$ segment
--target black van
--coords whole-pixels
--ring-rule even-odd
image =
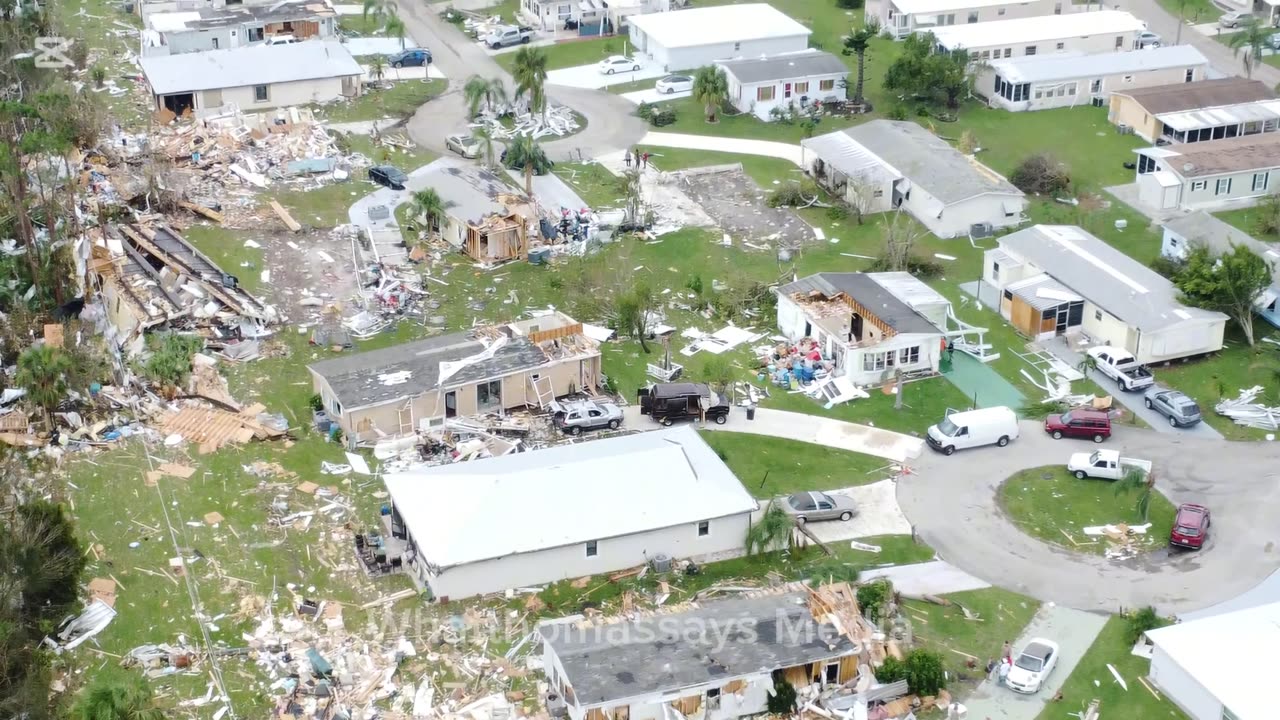
[[[691,419],[696,420],[703,418],[722,425],[726,422],[730,407],[726,398],[711,391],[708,385],[696,383],[663,383],[639,390],[638,395],[642,415],[649,415],[656,421],[668,426],[675,420]]]

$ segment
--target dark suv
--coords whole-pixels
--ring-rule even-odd
[[[1101,443],[1111,435],[1111,424],[1109,415],[1104,411],[1077,409],[1058,415],[1051,415],[1046,418],[1044,426],[1046,432],[1056,439],[1060,439],[1064,437],[1092,439],[1096,443]]]
[[[395,190],[404,190],[409,178],[400,170],[392,166],[385,165],[383,166],[376,166],[369,168],[368,173],[369,180],[375,183],[389,188]]]
[[[695,383],[661,383],[638,391],[641,414],[650,416],[656,421],[669,427],[675,420],[690,419],[696,420],[703,419],[713,421],[718,424],[725,424],[731,407],[726,398],[712,391],[708,385]]]

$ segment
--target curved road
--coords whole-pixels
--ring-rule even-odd
[[[468,121],[462,89],[467,79],[473,75],[502,79],[510,90],[514,85],[511,77],[483,48],[439,17],[437,6],[421,4],[405,4],[400,6],[400,14],[411,36],[424,47],[431,49],[434,63],[448,78],[448,89],[443,95],[423,105],[408,122],[407,129],[411,138],[418,144],[438,152],[444,152],[444,139],[449,135],[468,131]],[[647,131],[645,123],[633,115],[636,106],[621,97],[603,91],[548,85],[547,94],[552,102],[570,107],[586,119],[586,127],[575,135],[559,140],[544,140],[542,146],[552,160],[589,159],[635,145]]]
[[[899,480],[898,501],[920,537],[950,563],[986,581],[1047,601],[1085,610],[1114,611],[1152,604],[1164,613],[1179,613],[1202,608],[1234,597],[1256,586],[1280,566],[1280,448],[1270,443],[1230,443],[1157,434],[1148,430],[1120,428],[1105,446],[1127,455],[1154,460],[1158,487],[1173,503],[1201,502],[1213,511],[1213,526],[1206,548],[1198,552],[1160,551],[1124,562],[1070,552],[1035,539],[1021,532],[1000,510],[996,493],[1006,478],[1025,468],[1065,463],[1070,453],[1094,449],[1093,442],[1049,439],[1039,424],[1023,422],[1021,437],[1005,449],[992,447],[960,452],[950,458],[927,450],[916,460],[915,473]]]

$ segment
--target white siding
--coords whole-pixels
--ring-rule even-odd
[[[1137,356],[1137,335],[1124,322],[1096,306],[1086,298],[1083,310],[1083,317],[1081,330],[1092,338],[1095,345],[1110,345],[1126,349]]]
[[[1026,208],[1026,201],[1024,197],[1010,194],[986,194],[950,205],[943,209],[941,217],[929,218],[918,218],[936,234],[943,238],[967,236],[972,224],[986,222],[999,229],[1018,226],[1022,219],[1022,214]],[[1014,211],[1012,215],[1006,215],[1005,205],[1009,205]],[[918,186],[912,190],[913,201],[919,190]]]
[[[870,347],[852,350],[848,352],[843,374],[854,384],[860,386],[880,385],[893,379],[899,366],[905,373],[926,370],[937,372],[940,360],[942,335],[908,334],[898,335]],[[895,353],[895,366],[866,370],[865,356],[874,356],[880,353]],[[902,364],[900,350],[919,346],[918,363]]]
[[[1194,720],[1223,720],[1223,707],[1221,702],[1215,697],[1163,650],[1157,645],[1153,650],[1149,678],[1158,689]]]
[[[1072,12],[1072,0],[1033,0],[1029,2],[1011,2],[994,6],[959,8],[939,13],[919,13],[903,15],[890,0],[883,0],[879,5],[879,24],[893,34],[899,40],[918,30],[925,30],[944,24],[965,24],[971,22],[970,13],[977,15],[973,22],[984,22],[1034,17],[1055,14],[1055,8],[1060,7],[1066,12]]]
[[[753,57],[805,50],[808,46],[808,34],[733,42],[673,48],[668,48],[650,37],[637,26],[631,25],[630,30],[631,41],[635,48],[635,53],[650,62],[663,67],[665,71],[689,70],[712,64],[717,60],[746,57]]]
[[[1230,206],[1244,207],[1247,203],[1241,201],[1273,194],[1280,188],[1280,167],[1248,171],[1229,175],[1184,180],[1181,205],[1182,209],[1193,210],[1203,209],[1208,210],[1220,209]],[[1253,190],[1254,173],[1263,173],[1268,174],[1266,189]],[[1226,192],[1219,193],[1219,180],[1230,182]],[[1173,157],[1168,159],[1171,171],[1177,166],[1178,157]],[[1196,180],[1204,183],[1203,187],[1197,187]]]
[[[436,596],[457,599],[519,587],[540,585],[560,580],[604,573],[639,566],[661,553],[676,558],[699,558],[709,555],[742,552],[751,514],[742,514],[710,520],[710,533],[699,538],[697,523],[672,527],[597,541],[597,556],[587,557],[585,544],[576,544],[451,567],[435,576],[429,576],[421,565],[416,569],[419,579],[425,582]]]
[[[1217,351],[1223,347],[1226,319],[1213,321],[1191,321],[1162,329],[1157,332],[1141,334],[1138,343],[1138,350],[1133,353],[1140,362],[1149,363],[1175,359]]]
[[[844,91],[839,81],[849,74],[845,73],[796,78],[750,84],[740,84],[734,76],[729,76],[729,97],[732,105],[740,111],[753,113],[761,120],[768,121],[772,119],[769,113],[774,107],[799,106],[800,96],[808,97],[809,101],[818,100],[826,101],[843,99]],[[774,91],[772,100],[758,100],[760,89],[773,86]],[[809,83],[807,92],[795,92],[796,83]],[[820,90],[820,83],[825,80],[833,81],[830,90]],[[792,89],[790,97],[786,96],[788,83]]]
[[[197,101],[197,108],[201,109],[234,102],[243,110],[247,112],[268,108],[331,102],[342,97],[343,78],[327,78],[323,79],[273,84],[268,87],[268,99],[265,103],[256,101],[254,86],[221,89],[221,91],[204,91]],[[221,102],[205,103],[206,98],[212,99],[219,92],[221,93]]]
[[[973,56],[976,55],[981,61],[1007,57],[1022,57],[1028,55],[1042,56],[1057,53],[1076,52],[1088,54],[1121,51],[1132,51],[1137,39],[1137,31],[1131,32],[1109,32],[1080,37],[1070,36],[1040,41],[1020,41],[1016,38],[1007,38],[996,44],[964,48]],[[1035,47],[1034,53],[1027,53],[1028,47]],[[1117,38],[1121,39],[1121,48],[1116,47]]]

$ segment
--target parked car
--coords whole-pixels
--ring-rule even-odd
[[[1109,415],[1104,411],[1077,409],[1061,414],[1054,414],[1047,417],[1044,424],[1045,431],[1055,439],[1070,438],[1090,438],[1096,443],[1101,443],[1111,435],[1111,424]]]
[[[295,44],[300,42],[295,36],[288,34],[284,34],[282,35],[273,35],[266,38],[265,44],[268,46]]]
[[[1270,36],[1267,41],[1267,45],[1274,50],[1280,50],[1280,33],[1277,33]]]
[[[1149,474],[1152,467],[1151,461],[1121,457],[1118,451],[1108,450],[1098,450],[1092,453],[1075,453],[1070,458],[1066,468],[1079,479],[1084,479],[1089,477],[1110,480],[1120,480],[1130,468],[1137,468]]]
[[[1137,46],[1139,49],[1152,48],[1160,48],[1162,43],[1162,38],[1159,34],[1149,31],[1144,31],[1139,34],[1137,41]]]
[[[1172,427],[1189,427],[1197,424],[1202,420],[1200,408],[1195,401],[1180,391],[1157,387],[1152,387],[1146,394],[1144,398],[1145,406],[1164,416]]]
[[[1154,384],[1154,375],[1148,367],[1137,362],[1136,358],[1126,350],[1109,346],[1099,346],[1088,349],[1087,353],[1096,363],[1098,370],[1104,375],[1117,382],[1123,391],[1133,391],[1147,388]]]
[[[731,406],[726,398],[712,391],[708,385],[696,383],[660,383],[638,391],[641,414],[648,415],[665,426],[670,426],[674,420],[689,419],[696,420],[703,417],[718,424],[725,424]]]
[[[957,449],[964,449],[994,444],[1003,447],[1018,437],[1019,431],[1017,418],[1013,411],[1006,407],[992,407],[962,412],[950,413],[940,422],[930,427],[925,436],[929,447],[951,456]]]
[[[496,49],[517,44],[528,44],[536,32],[529,26],[498,26],[484,38],[485,44],[492,49]]]
[[[1242,10],[1238,10],[1225,13],[1220,16],[1218,23],[1219,27],[1224,28],[1236,28],[1256,21],[1256,17],[1253,12]]]
[[[641,67],[639,63],[631,57],[623,56],[611,56],[601,61],[598,65],[599,72],[603,74],[612,75],[616,72],[639,71]]]
[[[655,90],[660,93],[665,94],[673,94],[679,92],[684,92],[691,91],[693,86],[693,78],[685,75],[669,75],[658,80],[655,85]]]
[[[1030,640],[1013,662],[1006,679],[1006,686],[1018,693],[1033,694],[1039,691],[1044,681],[1055,668],[1060,653],[1058,643],[1042,638],[1035,638]]]
[[[368,176],[370,181],[394,190],[404,190],[407,182],[408,178],[403,172],[393,166],[385,165],[369,167]]]
[[[422,48],[412,48],[406,49],[387,58],[387,62],[394,68],[424,66],[429,65],[432,61],[432,55],[429,50]]]
[[[566,402],[553,401],[550,405],[553,412],[553,424],[559,429],[571,435],[579,435],[585,430],[593,430],[607,428],[615,431],[622,423],[623,413],[617,405],[612,403],[583,400]]]
[[[480,149],[479,141],[475,138],[469,135],[451,135],[446,138],[446,148],[451,151],[457,153],[465,158],[472,159],[478,157]]]
[[[846,521],[852,519],[857,513],[856,507],[851,497],[840,495],[831,495],[821,492],[800,492],[789,496],[778,505],[797,522],[801,523],[817,521],[837,520]]]
[[[1191,549],[1201,549],[1206,541],[1211,524],[1211,517],[1209,509],[1199,504],[1184,503],[1178,508],[1170,535],[1170,545]]]

